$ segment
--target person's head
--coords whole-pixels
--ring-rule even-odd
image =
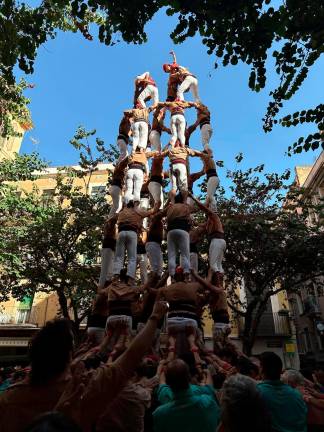
[[[281,377],[281,380],[285,383],[289,385],[294,388],[301,386],[303,386],[305,382],[304,378],[300,372],[294,369],[288,369],[283,372],[283,373]]]
[[[183,360],[189,368],[190,380],[192,384],[195,382],[199,374],[199,372],[197,368],[195,359],[194,354],[190,351],[184,351],[184,352],[180,354],[179,359]]]
[[[70,419],[60,412],[56,412],[52,411],[54,412],[50,412],[40,415],[42,416],[37,417],[35,421],[24,431],[26,432],[81,432],[81,428]]]
[[[166,382],[174,393],[189,389],[190,379],[190,374],[188,365],[181,359],[177,359],[170,362],[167,366],[165,374]]]
[[[138,379],[145,377],[148,378],[152,378],[157,375],[156,374],[158,365],[158,360],[151,357],[148,357],[144,358],[140,365],[137,367],[135,372]]]
[[[45,384],[52,378],[57,376],[65,371],[71,360],[74,340],[70,321],[66,319],[55,319],[46,323],[44,327],[40,330],[32,340],[30,346],[29,354],[31,365],[31,382],[34,384]]]
[[[262,431],[267,432],[271,430],[269,417],[263,400],[257,388],[255,381],[249,377],[237,374],[225,380],[222,390],[221,403],[221,416],[225,432],[239,432],[243,431],[256,432]]]
[[[175,203],[183,203],[183,195],[180,193],[178,193],[175,197]]]
[[[119,281],[126,282],[127,282],[128,278],[127,273],[127,269],[123,268],[122,270],[121,268],[119,279],[121,280]]]
[[[129,200],[127,204],[126,203],[127,208],[134,208],[134,201],[133,200]]]
[[[273,352],[265,352],[260,355],[261,373],[263,379],[270,380],[280,380],[282,369],[283,364],[281,359],[278,355]]]
[[[177,282],[183,282],[184,280],[184,272],[182,267],[178,266],[175,271],[174,280]]]
[[[181,147],[181,144],[179,139],[177,139],[174,145],[174,147]]]
[[[170,64],[163,64],[163,70],[165,73],[169,73],[171,70]]]

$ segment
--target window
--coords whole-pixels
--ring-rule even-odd
[[[55,193],[55,189],[44,189],[42,192],[42,199],[44,203],[48,203],[48,202],[52,201]]]
[[[25,324],[28,319],[29,314],[29,310],[24,309],[22,310],[18,310],[17,312],[17,316],[16,320],[17,324]]]
[[[101,185],[97,186],[92,186],[91,189],[91,197],[100,197],[100,196],[104,197],[106,194],[106,186],[104,185]]]
[[[311,340],[309,332],[309,330],[306,326],[306,328],[304,328],[305,345],[307,352],[312,351],[312,347]]]
[[[302,315],[304,312],[303,302],[302,302],[301,298],[297,293],[296,298],[297,308],[299,315]]]

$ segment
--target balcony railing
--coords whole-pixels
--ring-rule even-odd
[[[291,336],[291,331],[288,314],[286,315],[279,314],[278,312],[265,312],[262,316],[258,326],[257,332],[257,336],[262,337],[269,337],[278,336],[287,337]],[[239,327],[239,333],[242,334],[244,330],[244,318],[241,316],[238,323]]]
[[[14,325],[31,324],[35,324],[37,321],[37,309],[34,308],[30,309],[20,309],[15,306],[12,306],[0,309],[0,325]]]

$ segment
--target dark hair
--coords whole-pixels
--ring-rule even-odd
[[[127,203],[126,207],[127,205],[127,208],[133,208],[134,206],[134,202],[135,201],[131,200]]]
[[[25,429],[25,432],[82,432],[80,427],[69,418],[63,414],[59,412],[49,412],[38,416],[34,422]]]
[[[170,387],[173,392],[178,392],[189,388],[190,380],[189,366],[181,359],[176,359],[169,363],[166,369],[165,378],[166,376],[166,382]]]
[[[175,203],[183,203],[183,197],[181,193],[178,193],[175,197]]]
[[[236,367],[239,373],[246,376],[251,376],[253,372],[256,374],[260,373],[259,372],[259,370],[258,366],[253,363],[248,359],[244,357],[239,357],[237,363]]]
[[[257,388],[255,381],[249,377],[238,374],[227,379],[224,384],[222,389],[221,404],[221,418],[226,432],[239,432],[243,431],[256,432],[271,432],[271,424],[269,415],[262,397]]]
[[[260,360],[262,372],[264,376],[264,378],[271,380],[279,380],[281,375],[283,365],[281,359],[278,355],[273,352],[265,352],[260,355]]]
[[[120,274],[119,276],[121,281],[126,282],[127,282],[128,278],[127,271],[127,269],[123,268],[122,270],[121,268]]]
[[[199,372],[196,366],[195,358],[193,353],[189,351],[184,351],[183,353],[179,355],[179,359],[183,360],[187,365],[189,369],[189,372],[191,377],[195,377]]]
[[[217,373],[212,375],[213,385],[215,389],[221,389],[223,385],[225,380],[226,380],[226,374],[221,372],[217,372]]]
[[[70,321],[66,319],[55,319],[46,323],[44,327],[40,330],[32,340],[30,346],[29,355],[31,363],[31,382],[34,384],[43,384],[64,371],[70,360],[70,356],[73,348],[73,340],[72,327]]]

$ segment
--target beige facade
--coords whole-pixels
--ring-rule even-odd
[[[36,293],[28,309],[28,302],[21,302],[11,298],[8,302],[0,304],[0,332],[1,330],[1,325],[12,326],[19,324],[30,324],[38,327],[43,326],[45,322],[56,317],[59,312],[59,306],[56,294]],[[23,181],[18,183],[18,189],[23,193],[27,193],[32,191],[36,187],[45,200],[53,195],[56,184],[56,176],[59,170],[57,167],[51,167],[38,174],[40,177],[33,181]],[[113,169],[112,164],[100,164],[97,171],[93,172],[89,184],[89,193],[93,195],[99,194],[105,191],[109,171]],[[75,187],[80,187],[85,191],[89,178],[87,175],[84,182],[81,178],[75,178],[73,183]],[[77,166],[74,166],[73,169],[81,169]]]
[[[301,359],[301,363],[306,365],[316,362],[324,362],[324,293],[321,287],[309,281],[301,286],[298,294],[289,295],[290,308],[293,315],[297,338],[299,354]],[[320,200],[324,200],[324,153],[323,150],[313,165],[301,167],[299,165],[295,170],[295,184],[302,189],[302,198],[307,203],[319,204]],[[313,209],[309,209],[308,222],[310,224],[319,223],[324,225],[319,216]]]
[[[4,159],[11,159],[13,158],[15,154],[19,153],[24,133],[27,130],[16,122],[14,122],[14,128],[19,135],[20,136],[10,137],[6,138],[0,137],[0,161]]]

